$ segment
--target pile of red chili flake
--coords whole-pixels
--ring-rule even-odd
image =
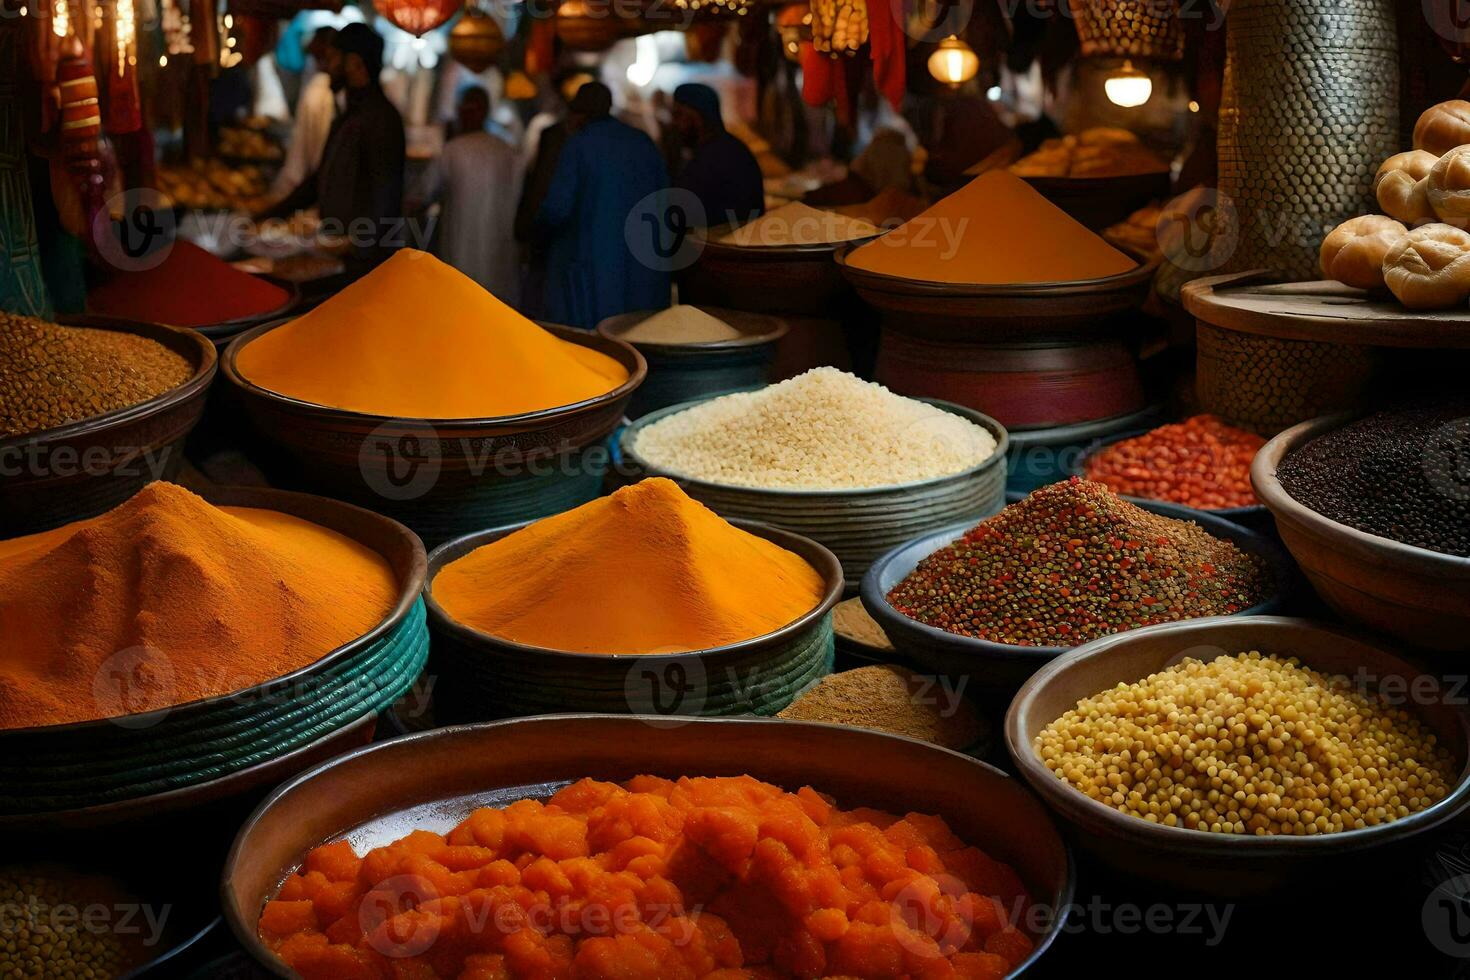
[[[1102,484],[1074,479],[1039,489],[926,558],[888,594],[889,603],[910,618],[956,634],[1019,646],[1071,646],[1114,633],[1158,623],[1239,612],[1264,600],[1273,586],[1263,560],[1203,530],[1198,524],[1154,515],[1116,496]]]
[[[1198,415],[1180,423],[1164,425],[1145,434],[1107,446],[1092,454],[1085,465],[1087,479],[1105,484],[1118,494],[1177,503],[1199,509],[1221,509],[1252,506],[1258,503],[1250,482],[1250,469],[1253,458],[1265,440],[1254,433],[1228,425],[1213,415]]]

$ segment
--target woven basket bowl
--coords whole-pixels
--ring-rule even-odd
[[[638,435],[649,425],[698,403],[676,405],[644,417],[625,430],[622,439],[623,455],[646,475],[669,477],[687,493],[727,519],[763,521],[818,541],[838,556],[852,594],[871,564],[895,546],[933,530],[969,518],[977,519],[1000,511],[1004,501],[1008,436],[1002,424],[976,411],[944,402],[929,402],[986,428],[996,440],[996,451],[983,462],[960,473],[897,486],[855,490],[778,490],[724,485],[696,479],[651,464],[637,450]]]
[[[391,740],[341,757],[288,783],[271,796],[244,825],[225,864],[221,891],[226,919],[239,942],[276,977],[293,975],[261,943],[255,932],[260,910],[314,846],[346,837],[359,851],[385,844],[418,827],[446,832],[478,806],[502,806],[527,797],[545,799],[568,782],[585,777],[614,782],[647,773],[666,777],[745,774],[793,790],[805,785],[833,795],[842,807],[872,806],[902,813],[917,810],[942,816],[958,836],[1014,867],[1036,902],[1057,912],[1030,957],[1012,977],[1038,968],[1066,921],[1075,877],[1070,855],[1044,807],[1022,784],[978,760],[912,740],[839,726],[766,719],[693,719],[671,732],[660,717],[572,715],[530,718],[444,729]]]
[[[183,441],[203,416],[207,393],[217,370],[215,348],[202,334],[183,328],[89,316],[61,316],[62,325],[117,331],[150,338],[189,360],[195,371],[185,384],[142,403],[37,433],[0,440],[0,539],[23,536],[102,514],[130,498],[150,482],[175,476],[183,462]]]
[[[332,500],[281,491],[237,488],[220,490],[209,497],[217,505],[262,508],[290,514],[338,532],[380,553],[392,566],[400,585],[395,604],[375,628],[297,671],[236,692],[163,708],[145,703],[140,711],[92,721],[0,731],[0,814],[18,818],[120,804],[217,780],[306,748],[387,707],[419,676],[427,659],[427,633],[420,598],[427,564],[423,546],[410,531],[387,518]],[[125,707],[129,702],[126,686],[120,685],[114,699]]]
[[[787,706],[801,690],[832,670],[834,647],[830,611],[842,595],[844,580],[838,560],[820,544],[763,523],[736,520],[730,523],[801,556],[821,574],[827,586],[819,604],[798,619],[770,634],[707,650],[667,654],[588,654],[536,647],[496,637],[455,621],[433,597],[433,580],[446,565],[527,525],[490,530],[450,542],[431,554],[426,591],[434,648],[431,670],[440,680],[435,692],[436,717],[462,721],[476,721],[536,713],[575,712],[662,714],[677,716],[748,714],[771,715]],[[609,567],[616,567],[617,555],[608,555]]]
[[[1280,537],[1322,599],[1343,617],[1422,648],[1452,652],[1470,651],[1470,559],[1437,553],[1364,532],[1324,517],[1291,497],[1276,477],[1280,461],[1315,438],[1344,425],[1352,416],[1340,414],[1302,422],[1276,436],[1257,454],[1252,467],[1252,481],[1258,495],[1274,517]]]
[[[1449,698],[1411,707],[1452,752],[1458,784],[1448,797],[1426,810],[1390,823],[1332,834],[1260,837],[1217,834],[1157,824],[1122,813],[1075,790],[1046,768],[1032,746],[1039,731],[1084,699],[1120,683],[1131,683],[1189,656],[1199,660],[1253,650],[1298,658],[1308,667],[1349,677],[1366,676],[1387,692],[1387,683],[1412,685],[1421,672],[1374,641],[1301,619],[1260,616],[1208,618],[1145,628],[1093,641],[1050,663],[1031,678],[1013,700],[1005,724],[1007,745],[1020,773],[1083,845],[1109,864],[1134,875],[1217,895],[1258,894],[1329,874],[1363,875],[1362,862],[1370,856],[1387,860],[1403,853],[1397,846],[1449,822],[1470,803],[1467,756],[1470,745],[1470,713]]]

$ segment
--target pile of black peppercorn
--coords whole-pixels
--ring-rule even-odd
[[[1296,500],[1324,516],[1355,529],[1444,554],[1470,557],[1470,404],[1410,408],[1379,412],[1316,438],[1281,462],[1277,475],[1283,487]]]

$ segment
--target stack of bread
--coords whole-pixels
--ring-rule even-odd
[[[1136,135],[1126,130],[1108,127],[1094,127],[1077,134],[1046,140],[1034,152],[1010,165],[1011,172],[1022,177],[1070,177],[1074,178],[1127,176],[1168,171],[1169,164],[1142,144]]]
[[[1320,255],[1323,275],[1350,286],[1371,290],[1389,290],[1407,309],[1436,310],[1463,306],[1470,297],[1470,209],[1470,101],[1454,100],[1431,107],[1419,118],[1414,131],[1414,149],[1392,156],[1379,167],[1373,188],[1382,213],[1351,218],[1330,232],[1322,243]]]

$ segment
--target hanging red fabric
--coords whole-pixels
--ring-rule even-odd
[[[896,111],[900,108],[906,85],[905,0],[871,0],[877,5],[869,7],[870,45],[875,85],[878,91]]]

